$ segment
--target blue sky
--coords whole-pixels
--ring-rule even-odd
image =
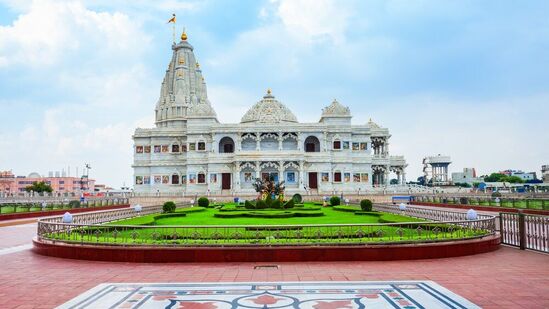
[[[222,122],[238,122],[247,109],[262,97],[267,87],[304,122],[318,121],[321,110],[335,98],[352,109],[355,124],[365,123],[370,118],[391,130],[391,152],[407,157],[409,180],[421,174],[421,157],[441,153],[453,156],[451,171],[458,171],[465,167],[475,167],[481,173],[510,168],[539,172],[541,165],[549,163],[549,135],[545,133],[549,117],[549,34],[549,1],[481,1],[342,1],[318,0],[242,1],[104,1],[34,1],[0,0],[0,170],[9,169],[22,176],[34,171],[44,174],[53,170],[92,164],[92,176],[113,186],[131,183],[131,135],[135,127],[153,127],[153,112],[163,74],[171,56],[171,27],[165,23],[174,11],[178,17],[178,34],[185,27],[205,75],[210,99]]]

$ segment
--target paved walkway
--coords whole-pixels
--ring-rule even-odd
[[[549,255],[506,247],[494,252],[472,256],[432,260],[373,262],[336,262],[278,263],[279,269],[266,268],[254,269],[259,263],[195,264],[139,264],[99,262],[61,259],[35,255],[28,248],[35,231],[35,224],[28,224],[0,228],[0,308],[49,308],[57,306],[102,283],[149,282],[235,282],[326,281],[431,280],[484,308],[549,308]]]

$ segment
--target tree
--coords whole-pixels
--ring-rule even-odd
[[[499,173],[493,173],[483,179],[487,182],[501,182],[506,181],[507,175]]]
[[[524,183],[524,180],[521,178],[517,176],[509,176],[505,178],[507,179],[502,181],[506,181],[512,183]]]
[[[395,185],[398,184],[398,180],[396,179],[391,179],[390,182],[391,185]]]
[[[29,192],[32,191],[39,193],[41,193],[45,192],[50,193],[53,191],[52,187],[48,184],[42,181],[43,182],[33,182],[33,184],[25,188],[25,191]]]

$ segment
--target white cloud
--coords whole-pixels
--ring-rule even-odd
[[[4,66],[21,64],[31,66],[43,66],[52,65],[63,61],[68,56],[78,56],[92,52],[104,55],[117,55],[126,54],[130,56],[134,53],[141,51],[140,46],[145,46],[149,39],[146,35],[140,35],[139,29],[140,25],[130,20],[128,16],[120,13],[95,12],[87,9],[81,2],[66,1],[35,0],[10,26],[0,26],[0,65]]]
[[[283,24],[287,30],[288,34],[295,36],[302,40],[311,41],[318,40],[322,40],[327,38],[337,43],[344,41],[345,35],[349,22],[348,20],[351,15],[351,9],[344,3],[340,1],[326,0],[282,0],[274,3],[278,4],[277,13]]]
[[[158,91],[158,81],[152,79],[143,62],[143,57],[149,46],[150,38],[141,28],[140,24],[124,14],[117,12],[97,12],[85,7],[82,2],[34,1],[28,7],[20,6],[23,11],[11,25],[0,27],[0,64],[8,67],[18,74],[31,67],[35,73],[25,76],[30,87],[39,87],[46,94],[55,89],[61,93],[47,99],[36,97],[23,105],[18,101],[17,96],[6,98],[0,102],[18,115],[32,114],[33,121],[21,116],[20,132],[6,128],[6,134],[0,135],[0,146],[11,151],[0,151],[0,162],[9,166],[0,166],[0,169],[12,169],[18,174],[24,175],[36,170],[44,175],[50,170],[60,170],[68,165],[75,166],[90,162],[94,168],[92,178],[118,187],[131,178],[131,135],[137,126],[153,126],[152,112]],[[45,81],[39,76],[48,76]]]

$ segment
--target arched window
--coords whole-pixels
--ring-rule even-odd
[[[202,184],[206,183],[206,177],[205,173],[200,173],[199,172],[198,176],[197,180],[198,179],[197,183]]]
[[[175,174],[173,174],[171,178],[172,178],[172,179],[171,183],[174,184],[179,184],[179,175]]]
[[[320,142],[317,137],[313,136],[310,136],[306,138],[304,143],[305,145],[305,152],[320,152]]]
[[[234,153],[234,149],[235,147],[233,139],[229,137],[224,137],[220,140],[219,145],[219,153]]]

